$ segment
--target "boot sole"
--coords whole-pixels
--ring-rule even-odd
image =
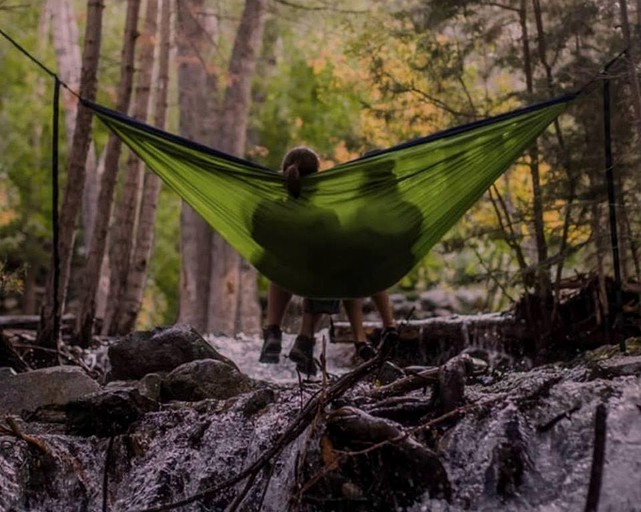
[[[312,360],[311,362],[308,358],[299,355],[295,353],[290,353],[288,357],[292,362],[296,363],[296,367],[298,371],[307,375],[313,376],[317,373],[316,368],[315,362]]]
[[[272,353],[264,353],[260,355],[259,360],[260,363],[274,364],[278,364],[280,361],[280,354]]]

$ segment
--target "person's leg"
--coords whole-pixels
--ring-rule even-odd
[[[302,317],[299,335],[307,336],[309,338],[313,338],[318,326],[319,322],[323,315],[319,313],[313,313],[305,311]]]
[[[285,312],[293,294],[272,282],[270,282],[268,290],[268,296],[266,318],[266,323],[263,329],[263,345],[258,362],[275,364],[278,363],[282,346],[282,335],[281,326]]]
[[[380,344],[378,348],[381,353],[387,356],[394,352],[399,338],[399,334],[393,314],[393,310],[389,298],[387,291],[383,290],[372,295],[372,298],[381,317],[383,327]]]
[[[366,342],[367,340],[366,334],[363,325],[363,313],[362,309],[363,299],[343,299],[343,306],[350,325],[353,337],[355,342]]]
[[[322,313],[314,312],[314,308],[310,306],[310,299],[303,299],[303,312],[300,329],[288,357],[295,362],[298,370],[302,373],[313,375],[317,372],[313,354],[315,342],[314,336],[318,323],[322,316]]]
[[[280,328],[288,305],[292,297],[292,293],[282,288],[278,285],[272,282],[270,282],[268,290],[268,295],[266,317],[266,326],[277,326]]]
[[[368,342],[366,334],[363,325],[363,313],[362,309],[363,301],[362,299],[344,299],[343,304],[354,338],[354,342],[356,353],[361,359],[366,360],[375,357],[376,353],[374,349]]]
[[[393,314],[393,312],[387,291],[383,290],[372,295],[372,299],[379,313],[383,325],[383,329],[392,328],[396,328],[396,323]]]

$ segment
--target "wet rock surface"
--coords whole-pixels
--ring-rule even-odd
[[[164,401],[172,400],[191,401],[197,401],[209,398],[216,399],[226,399],[247,392],[252,388],[251,381],[236,368],[226,363],[210,359],[204,359],[186,363],[176,368],[165,377],[163,381],[161,394]]]
[[[110,511],[140,510],[188,499],[178,510],[191,511],[236,509],[247,511],[424,511],[569,511],[584,510],[592,465],[592,448],[595,437],[595,411],[602,405],[607,412],[606,442],[599,510],[634,511],[641,499],[638,483],[638,462],[641,458],[641,342],[630,342],[630,355],[621,355],[615,346],[580,355],[572,361],[522,369],[504,364],[511,359],[477,345],[437,368],[405,367],[396,362],[388,373],[389,382],[380,382],[384,367],[373,366],[349,386],[340,386],[361,367],[331,371],[299,386],[297,379],[277,383],[253,376],[247,363],[230,365],[223,359],[197,358],[167,370],[135,371],[139,378],[112,382],[89,395],[69,399],[65,405],[45,407],[13,424],[0,418],[0,511],[46,510],[101,511],[103,492]],[[217,340],[231,355],[251,352],[256,359],[261,340]],[[253,472],[249,471],[269,453],[273,454]],[[20,376],[0,377],[2,391],[6,381]]]
[[[182,364],[201,359],[214,359],[235,367],[235,363],[221,354],[203,339],[201,335],[188,325],[180,325],[158,328],[151,331],[141,331],[133,333],[118,340],[109,347],[109,359],[111,366],[109,380],[118,380],[139,379],[150,373],[165,372],[170,372]]]
[[[12,375],[8,371],[6,376],[0,378],[0,418],[8,414],[19,414],[31,412],[42,406],[64,404],[69,401],[99,390],[99,385],[80,368],[71,366],[58,366]]]

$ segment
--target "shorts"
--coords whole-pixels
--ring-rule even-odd
[[[313,299],[305,298],[303,302],[303,306],[304,312],[308,313],[317,314],[338,314],[340,309],[340,305],[339,300],[331,299]]]

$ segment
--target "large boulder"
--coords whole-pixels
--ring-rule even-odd
[[[0,385],[2,392],[0,396],[0,417],[9,414],[19,414],[35,411],[38,407],[53,405],[63,405],[71,401],[99,390],[100,386],[79,367],[71,366],[59,366],[40,369],[2,378]]]
[[[110,346],[108,351],[111,369],[107,380],[126,380],[139,379],[150,373],[165,372],[170,372],[182,364],[196,360],[211,359],[223,362],[232,367],[237,368],[234,362],[225,357],[217,351],[191,326],[183,324],[178,324],[173,326],[156,328],[150,331],[140,331],[132,333],[118,340]]]
[[[226,399],[250,391],[252,387],[251,380],[236,368],[222,362],[211,359],[191,361],[180,366],[167,375],[162,386],[162,396],[163,400],[197,401],[205,399]]]

